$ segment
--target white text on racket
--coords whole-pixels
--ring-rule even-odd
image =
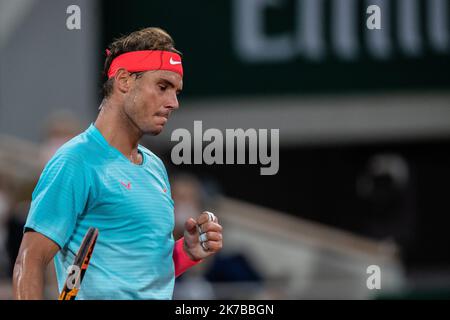
[[[67,274],[68,274],[66,282],[66,285],[69,290],[70,290],[74,288],[80,289],[80,278],[81,268],[76,265],[70,265],[67,269]]]

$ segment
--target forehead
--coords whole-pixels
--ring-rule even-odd
[[[175,86],[178,90],[181,90],[183,85],[183,80],[181,75],[175,72],[164,70],[157,70],[150,72],[146,72],[144,73],[144,77],[151,81],[165,81],[169,82]]]

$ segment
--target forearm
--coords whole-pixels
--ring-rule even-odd
[[[19,300],[38,300],[44,299],[43,292],[44,292],[44,288],[45,264],[37,259],[30,257],[25,257],[17,261],[14,268],[13,277],[13,298]]]

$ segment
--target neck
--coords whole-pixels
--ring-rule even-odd
[[[94,124],[97,129],[98,129],[109,144],[117,149],[132,162],[140,163],[138,149],[138,143],[143,134],[122,110],[124,110],[118,104],[110,100],[104,100],[101,105],[101,110]]]

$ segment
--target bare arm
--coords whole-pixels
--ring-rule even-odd
[[[40,233],[32,231],[28,231],[24,235],[17,258],[15,263],[13,275],[13,297],[20,300],[25,299],[43,299],[44,281],[44,276],[47,265],[59,250],[59,246],[54,242]]]

